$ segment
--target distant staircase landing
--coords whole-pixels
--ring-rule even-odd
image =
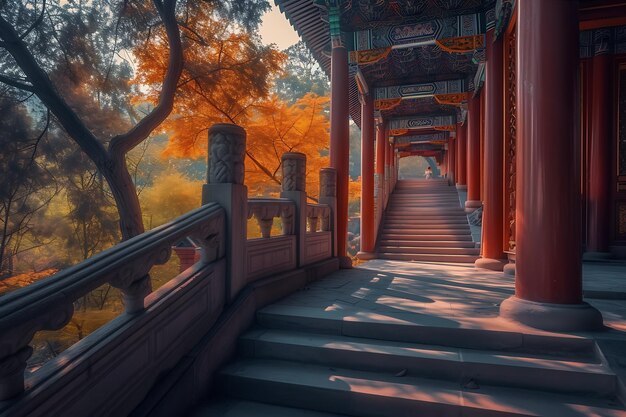
[[[377,247],[377,257],[383,259],[410,261],[421,261],[463,263],[473,263],[479,256],[479,251],[473,242],[466,214],[460,205],[456,188],[449,186],[446,179],[433,179],[431,180],[399,180],[391,196],[384,216]]]

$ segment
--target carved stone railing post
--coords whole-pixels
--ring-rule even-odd
[[[296,204],[295,217],[293,221],[294,232],[296,236],[297,248],[297,262],[298,266],[302,266],[305,259],[305,242],[307,222],[307,198],[305,186],[306,186],[306,156],[301,153],[293,152],[295,153],[285,153],[282,157],[282,174],[281,197],[290,199]]]
[[[332,231],[332,256],[337,257],[337,239],[336,222],[337,216],[336,212],[337,200],[337,173],[335,168],[322,168],[320,171],[320,180],[319,203],[328,205],[330,208],[330,214],[328,218],[329,225],[325,225],[323,219],[322,230],[328,230]]]
[[[247,188],[244,184],[244,162],[246,146],[246,133],[244,129],[234,124],[216,124],[209,129],[209,145],[207,183],[203,186],[202,204],[214,202],[220,204],[224,209],[226,214],[225,241],[226,266],[226,297],[231,302],[246,283],[246,269],[244,252],[246,247],[248,210],[247,195]]]

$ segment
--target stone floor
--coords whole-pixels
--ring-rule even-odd
[[[328,310],[355,310],[386,315],[393,319],[415,314],[425,317],[437,317],[456,321],[461,325],[477,325],[486,318],[497,319],[500,302],[514,293],[514,278],[502,273],[476,269],[473,265],[457,264],[405,262],[384,260],[372,260],[350,270],[342,270],[332,275],[332,279],[323,280],[277,303],[303,307],[312,307]],[[588,263],[583,266],[585,291],[594,297],[586,300],[603,312],[607,326],[615,330],[626,332],[626,264],[612,264]],[[485,326],[498,326],[499,319],[485,322]]]
[[[458,264],[405,262],[376,259],[362,264],[352,270],[341,270],[327,279],[314,283],[308,288],[280,301],[275,305],[288,305],[308,310],[317,309],[347,317],[409,322],[417,324],[434,324],[439,326],[463,328],[518,331],[528,334],[549,334],[528,327],[503,320],[498,317],[500,302],[514,293],[514,277],[498,272],[476,269],[472,265]],[[607,330],[603,332],[581,335],[596,338],[614,369],[626,383],[626,264],[604,263],[585,263],[583,269],[585,293],[594,296],[585,300],[602,311]]]

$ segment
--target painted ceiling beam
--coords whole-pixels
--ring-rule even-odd
[[[382,87],[375,88],[374,94],[376,110],[390,110],[398,106],[402,100],[425,98],[434,98],[438,104],[457,105],[467,101],[468,97],[467,93],[468,89],[467,82],[462,79],[457,80],[441,81],[396,86]]]
[[[443,132],[425,134],[421,135],[408,135],[395,137],[394,142],[397,145],[402,145],[407,144],[428,142],[439,141],[447,141],[449,137],[449,132],[441,131]]]
[[[437,45],[444,51],[450,53],[468,53],[485,47],[484,35],[486,27],[483,15],[478,13],[420,22],[402,23],[389,26],[377,27],[350,33],[353,38],[352,50],[350,54],[350,60],[351,64],[364,65],[372,64],[386,58],[395,49],[413,48]]]
[[[435,115],[433,116],[414,116],[396,119],[391,119],[388,126],[390,136],[396,136],[407,133],[412,130],[417,130],[430,129],[450,131],[455,130],[456,126],[456,115]]]
[[[408,48],[433,44],[437,41],[452,38],[469,37],[485,33],[486,24],[483,16],[479,13],[475,13],[427,21],[407,23],[400,23],[393,25],[376,27],[351,33],[354,41],[353,51],[362,51],[383,48]]]
[[[463,79],[456,79],[458,80],[441,81],[393,86],[375,88],[375,100],[403,98],[406,99],[410,98],[427,97],[432,97],[437,95],[467,92],[467,82]]]

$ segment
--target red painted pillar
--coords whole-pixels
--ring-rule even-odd
[[[448,181],[449,185],[455,185],[456,157],[455,159],[456,142],[453,138],[449,138],[448,141]]]
[[[580,158],[577,125],[578,96],[577,92],[578,50],[578,2],[570,0],[525,0],[518,3],[517,35],[518,42],[517,71],[517,128],[518,138],[516,160],[517,175],[516,190],[516,278],[515,295],[501,303],[500,315],[545,330],[562,331],[589,330],[602,327],[601,313],[582,301],[581,257],[581,211],[579,174]]]
[[[610,206],[609,197],[611,178],[610,140],[611,136],[611,112],[610,105],[611,95],[610,84],[611,56],[607,53],[596,53],[592,60],[592,69],[593,79],[592,94],[590,155],[589,174],[589,208],[587,253],[584,257],[609,257]]]
[[[474,263],[478,267],[501,271],[507,262],[503,249],[504,224],[503,214],[504,210],[503,181],[504,134],[503,121],[504,94],[503,87],[503,47],[501,38],[493,43],[493,29],[487,33],[486,40],[487,47],[486,56],[486,79],[484,89],[485,100],[484,143],[484,160],[483,173],[484,185],[481,252],[483,256]]]
[[[374,138],[375,134],[374,111],[373,99],[370,94],[361,96],[361,179],[360,234],[360,251],[357,256],[361,259],[370,259],[374,257],[375,233],[374,187]]]
[[[376,126],[376,163],[375,172],[378,179],[377,190],[377,202],[376,202],[378,209],[376,223],[378,223],[378,215],[381,215],[384,207],[385,191],[385,175],[386,153],[385,133],[386,129],[384,124],[381,123]]]
[[[461,125],[457,124],[457,155],[456,153],[458,168],[457,173],[457,189],[463,190],[467,189],[467,168],[466,145],[467,121]]]
[[[467,212],[472,212],[482,205],[480,197],[480,104],[480,96],[475,96],[469,100],[467,119],[467,200],[465,203],[465,208]]]
[[[391,194],[391,152],[393,149],[389,141],[389,131],[387,128],[387,122],[383,122],[383,137],[385,140],[385,186],[386,194],[385,206],[389,198],[389,194]]]
[[[337,219],[336,230],[338,255],[341,267],[347,268],[351,267],[351,261],[347,254],[348,202],[349,180],[349,94],[348,71],[348,53],[345,46],[333,45],[331,56],[331,91],[330,140],[330,166],[337,170]]]

